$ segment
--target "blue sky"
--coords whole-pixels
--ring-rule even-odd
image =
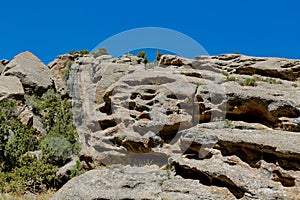
[[[300,0],[287,0],[283,1],[269,0],[202,0],[169,1],[155,0],[149,1],[133,0],[129,1],[71,0],[61,0],[43,1],[31,0],[23,1],[11,0],[0,2],[1,11],[0,16],[1,23],[0,44],[0,58],[12,59],[14,55],[27,50],[31,51],[47,64],[58,55],[68,52],[73,49],[86,49],[91,50],[101,42],[109,37],[126,30],[142,27],[162,27],[172,29],[190,36],[202,45],[211,56],[223,53],[231,53],[237,51],[243,54],[258,56],[274,56],[300,59]]]

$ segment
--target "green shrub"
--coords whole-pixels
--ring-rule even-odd
[[[138,53],[137,56],[138,57],[145,59],[144,60],[144,64],[150,63],[149,62],[147,58],[147,56],[145,52],[146,51],[142,51]]]
[[[42,158],[46,163],[50,163],[59,166],[61,166],[66,163],[70,157],[73,153],[73,147],[71,143],[64,137],[62,135],[52,136],[50,135],[46,135],[41,139],[39,147],[42,151]]]
[[[228,77],[229,75],[229,73],[228,72],[223,70],[221,73],[225,76]]]
[[[224,127],[227,128],[233,128],[234,126],[232,121],[228,119],[225,119],[225,123]]]
[[[82,174],[86,172],[86,170],[81,167],[80,162],[78,159],[76,162],[76,166],[71,170],[71,174],[68,176],[71,178],[73,178]]]
[[[78,51],[76,50],[72,50],[68,53],[70,54],[74,56],[74,55],[78,55],[82,56],[90,53],[89,52],[88,50],[82,50]]]
[[[91,53],[94,57],[98,57],[104,55],[108,55],[108,53],[107,49],[104,48],[100,48],[95,51]]]
[[[74,55],[79,54],[79,52],[75,50],[71,50],[69,53],[69,54]]]
[[[277,81],[276,79],[272,78],[267,78],[263,79],[257,79],[260,81],[266,82],[272,84],[282,84],[282,81]]]
[[[34,158],[30,159],[24,164],[20,167],[15,167],[9,172],[0,172],[0,189],[1,193],[24,193],[28,191],[33,193],[45,191],[55,186],[56,178],[55,172],[59,169],[55,166],[50,164],[44,163],[40,160]]]
[[[63,99],[61,95],[57,93],[52,89],[50,89],[40,97],[33,97],[29,98],[31,105],[37,109],[39,113],[43,113],[42,116],[42,122],[45,129],[48,133],[46,136],[41,139],[41,141],[52,144],[51,140],[52,141],[58,140],[57,142],[66,144],[66,141],[70,143],[72,148],[71,148],[73,153],[79,150],[79,144],[77,141],[78,133],[77,135],[76,129],[73,123],[73,118],[71,110],[71,104],[67,99]],[[52,152],[57,156],[57,151]],[[50,149],[54,150],[56,149],[51,147]],[[40,145],[40,147],[44,147],[44,145]],[[66,161],[64,158],[62,161]]]
[[[11,133],[10,137],[5,146],[5,152],[4,152],[7,164],[8,166],[8,163],[11,167],[19,165],[19,158],[27,152],[30,151],[34,151],[36,148],[38,144],[38,138],[37,140],[35,129],[31,128],[29,128],[24,125],[18,120],[13,120],[10,125],[11,125],[10,129]]]
[[[82,55],[86,55],[90,53],[88,50],[80,50],[79,54],[82,56]]]
[[[160,60],[163,54],[162,55],[161,51],[158,50],[156,53],[156,56],[155,63],[158,63]]]
[[[0,175],[0,193],[9,193],[14,192],[23,193],[26,191],[34,192],[41,191],[54,186],[55,171],[56,172],[58,168],[34,157],[29,156],[28,152],[37,150],[38,146],[38,140],[35,129],[23,125],[17,117],[16,106],[16,102],[12,101],[0,103],[0,121],[1,119],[0,128],[0,160],[1,164]]]
[[[257,86],[256,80],[253,78],[248,78],[246,79],[242,82],[240,82],[240,85],[245,86],[253,86],[251,87]]]
[[[236,81],[237,79],[235,77],[231,76],[227,76],[226,79],[226,81]]]
[[[294,83],[290,86],[297,88],[298,86],[298,84]]]

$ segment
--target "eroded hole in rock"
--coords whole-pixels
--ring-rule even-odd
[[[250,123],[260,123],[269,127],[274,127],[272,126],[277,125],[272,121],[270,121],[266,115],[266,112],[262,112],[258,110],[253,109],[253,110],[246,111],[245,113],[234,114],[230,113],[231,114],[226,114],[226,118],[233,121],[242,121]]]
[[[105,103],[104,106],[102,106],[99,110],[99,111],[108,115],[111,115],[112,113],[111,104],[109,103]]]
[[[136,102],[132,101],[128,103],[128,106],[129,110],[134,110],[136,106]]]
[[[203,100],[202,96],[198,95],[196,97],[197,102],[204,102],[204,98]]]
[[[145,119],[148,120],[152,120],[150,114],[148,113],[144,113],[140,115],[139,118],[141,120]]]
[[[145,93],[154,94],[156,93],[156,90],[152,89],[147,89],[146,88]]]
[[[117,124],[114,119],[106,119],[108,120],[104,120],[98,121],[98,122],[102,130],[105,130],[112,127],[115,127]]]
[[[279,158],[275,155],[270,153],[263,153],[262,157],[263,155],[263,160],[264,160],[269,163],[276,163],[278,159]]]
[[[186,158],[192,159],[199,160],[209,159],[212,158],[213,154],[210,152],[204,149],[201,149],[197,151],[191,150],[193,149],[188,149],[184,154]]]
[[[136,99],[139,94],[140,93],[132,93],[132,95],[130,97],[131,101],[132,100]]]
[[[170,94],[166,96],[168,97],[166,98],[174,99],[178,99],[176,95],[174,94]]]
[[[111,115],[112,114],[111,103],[111,96],[112,92],[110,92],[103,97],[104,103],[104,104],[99,110],[100,112],[105,113],[108,115]]]
[[[281,173],[279,170],[275,170],[271,173],[273,174],[273,178],[272,178],[274,181],[281,182],[282,185],[286,187],[291,187],[295,186],[295,178],[286,174]]]
[[[145,105],[152,106],[154,105],[154,101],[150,101]]]
[[[175,137],[178,132],[180,127],[180,123],[177,123],[173,125],[166,125],[161,129],[159,133],[161,138],[167,143],[170,143],[174,137]]]
[[[230,179],[223,175],[219,176],[215,176],[201,171],[198,169],[194,168],[190,168],[186,166],[179,165],[178,163],[174,163],[174,166],[176,174],[186,179],[200,180],[199,181],[200,183],[207,186],[212,186],[225,187],[238,199],[242,198],[247,191],[244,189],[239,187],[230,180]]]
[[[140,112],[146,111],[149,112],[150,110],[150,108],[146,106],[142,105],[136,105],[135,110],[136,110]]]
[[[155,98],[156,95],[150,94],[142,94],[141,97],[142,100],[153,100],[151,99]]]
[[[219,140],[217,144],[214,148],[220,150],[223,156],[230,156],[235,155],[239,157],[243,161],[247,163],[253,168],[257,168],[260,166],[257,164],[261,159],[269,163],[273,163],[280,166],[282,169],[289,170],[300,170],[300,164],[299,162],[300,158],[300,154],[291,154],[287,156],[286,154],[276,152],[276,147],[262,146],[258,144],[236,143],[231,142],[227,141],[221,141]]]
[[[174,113],[173,111],[169,110],[167,110],[166,113],[166,115],[170,115]]]
[[[182,73],[185,75],[191,77],[202,78],[202,75],[200,73],[194,72],[188,72],[190,73],[186,72],[188,73]]]
[[[234,143],[222,141],[218,141],[217,145],[214,147],[219,150],[220,150],[223,156],[230,156],[234,155],[238,156],[241,160],[247,163],[252,167],[257,168],[257,167],[256,163],[261,160],[263,159],[263,153],[258,150],[256,150],[252,148],[247,147],[244,143]]]

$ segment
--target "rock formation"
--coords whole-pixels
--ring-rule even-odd
[[[127,55],[117,58],[107,55],[60,55],[46,67],[32,53],[26,52],[17,56],[11,61],[0,61],[0,101],[11,98],[22,100],[25,94],[42,94],[47,88],[52,87],[71,99],[74,118],[82,148],[79,156],[80,166],[91,171],[68,181],[51,199],[300,199],[300,60],[252,57],[236,54],[230,54],[215,56],[200,56],[195,59],[190,59],[169,55],[163,55],[158,65],[144,65],[142,59],[132,55]],[[22,123],[42,129],[38,124],[38,119],[29,110],[23,109],[20,115]],[[57,173],[67,182],[68,173],[77,162],[73,160],[64,167]]]

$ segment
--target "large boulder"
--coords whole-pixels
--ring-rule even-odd
[[[163,199],[169,200],[178,199],[234,199],[234,197],[227,188],[210,187],[202,185],[198,181],[186,180],[180,177],[176,177],[169,171],[161,170],[155,167],[150,166],[146,167],[114,166],[107,168],[102,168],[98,170],[93,170],[71,180],[60,189],[51,199],[56,200],[64,199],[65,200],[75,200],[84,199],[88,200],[97,199],[137,199],[135,200],[150,199],[156,200]]]
[[[17,77],[10,77],[0,76],[0,101],[7,99],[22,99],[24,96],[24,91],[22,85],[20,81]]]
[[[50,87],[52,86],[51,72],[50,71],[36,56],[29,52],[24,52],[14,57],[14,59],[9,63],[5,66],[4,76],[14,76],[19,78],[24,88],[25,92],[25,93],[30,94],[34,93],[38,95],[44,92]]]

